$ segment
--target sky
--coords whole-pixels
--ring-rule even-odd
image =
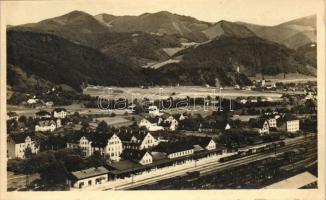
[[[116,15],[139,15],[147,12],[151,13],[165,10],[174,13],[184,15],[191,16],[203,21],[214,22],[222,20],[247,22],[262,25],[276,25],[293,19],[315,14],[317,9],[321,5],[319,0],[86,0],[29,0],[25,1],[18,0],[14,1],[5,1],[5,8],[7,24],[14,25],[37,22],[46,19],[62,15],[75,10],[83,11],[93,15],[104,13]]]

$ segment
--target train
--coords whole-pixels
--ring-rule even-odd
[[[247,156],[253,155],[254,154],[266,152],[270,152],[275,150],[278,148],[283,147],[286,145],[284,141],[279,141],[281,142],[274,142],[270,144],[261,145],[254,147],[251,148],[247,150],[240,150],[235,154],[228,156],[220,158],[218,162],[225,162],[241,158]]]

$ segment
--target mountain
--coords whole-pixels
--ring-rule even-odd
[[[180,37],[175,35],[159,35],[142,32],[114,32],[101,22],[100,22],[92,16],[86,13],[79,11],[74,11],[65,15],[50,19],[44,20],[38,23],[28,24],[12,27],[8,30],[29,31],[39,33],[49,33],[66,39],[74,43],[94,48],[109,56],[114,58],[127,65],[134,66],[136,67],[145,65],[150,62],[154,62],[161,61],[168,58],[168,56],[163,50],[163,48],[180,47]]]
[[[255,33],[254,33],[246,27],[242,25],[223,20],[215,24],[207,29],[206,28],[203,32],[206,36],[208,39],[212,39],[217,38],[223,35],[226,36],[232,36],[242,38],[250,37],[255,36]]]
[[[313,67],[317,68],[317,44],[315,43],[310,43],[299,47],[297,50],[297,52],[299,56],[299,58],[302,58],[304,62],[306,62]]]
[[[259,37],[285,45],[290,48],[295,49],[299,47],[309,43],[316,42],[316,15],[313,15],[301,18],[300,18],[274,26],[264,26],[246,23],[240,22],[237,23],[245,26],[252,31]]]
[[[81,11],[73,11],[58,17],[44,20],[37,23],[32,23],[19,26],[16,26],[15,29],[30,31],[36,31],[57,34],[62,34],[67,36],[65,37],[72,37],[72,34],[87,33],[104,33],[109,31],[107,27],[101,23],[96,20],[93,16]]]
[[[140,73],[132,69],[128,66],[124,65],[94,49],[73,43],[65,39],[53,35],[41,33],[24,32],[14,31],[7,31],[7,59],[9,64],[19,68],[29,76],[32,75],[48,81],[55,84],[65,84],[72,87],[76,90],[80,91],[82,82],[87,82],[92,84],[124,86],[133,86],[146,83],[146,78]],[[8,79],[12,79],[10,76]]]
[[[207,40],[205,36],[201,31],[207,29],[211,24],[207,22],[200,21],[192,17],[179,15],[175,14],[165,11],[154,13],[147,13],[137,16],[114,16],[106,14],[102,14],[95,16],[98,21],[110,28],[111,31],[120,32],[126,32],[141,31],[149,33],[160,34],[166,34],[171,35],[176,34],[181,36],[187,39],[192,41],[201,42]]]
[[[205,84],[216,85],[216,78],[221,85],[228,85],[240,81],[236,79],[241,76],[235,72],[238,66],[242,77],[242,81],[246,81],[246,76],[253,76],[257,73],[262,73],[266,75],[276,75],[282,73],[293,73],[297,72],[302,74],[315,75],[316,70],[312,70],[296,51],[270,41],[265,40],[256,36],[244,38],[240,37],[222,35],[219,38],[191,49],[178,53],[176,56],[182,57],[182,61],[178,63],[169,64],[159,68],[156,72],[160,77],[160,81],[165,83],[196,84]],[[155,77],[155,74],[150,75]]]

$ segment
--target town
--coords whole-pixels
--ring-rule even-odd
[[[232,88],[223,88],[224,96],[204,94],[200,97],[181,96],[181,94],[170,94],[164,99],[126,99],[123,104],[113,104],[108,102],[102,106],[109,109],[98,109],[98,96],[85,96],[82,107],[75,108],[71,105],[61,104],[50,98],[43,99],[45,95],[58,91],[55,87],[41,95],[35,95],[20,102],[18,106],[11,106],[7,114],[8,191],[78,190],[196,189],[259,188],[271,187],[278,182],[296,176],[308,176],[298,187],[316,187],[317,174],[317,83],[313,81],[271,84],[268,80],[253,81],[253,86],[240,87],[236,85]],[[95,86],[88,86],[85,91],[96,88]],[[140,88],[146,93],[150,88]],[[198,109],[191,109],[195,103]],[[112,107],[112,105],[128,105],[117,107]],[[235,180],[234,176],[244,178]],[[54,95],[56,99],[61,95]]]

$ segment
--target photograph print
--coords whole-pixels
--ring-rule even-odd
[[[318,139],[320,131],[317,127],[318,112],[317,53],[319,29],[317,25],[320,1],[280,1],[237,0],[156,1],[109,0],[99,1],[9,1],[4,3],[6,10],[6,122],[6,140],[7,192],[34,191],[181,190],[264,189],[319,189]]]

